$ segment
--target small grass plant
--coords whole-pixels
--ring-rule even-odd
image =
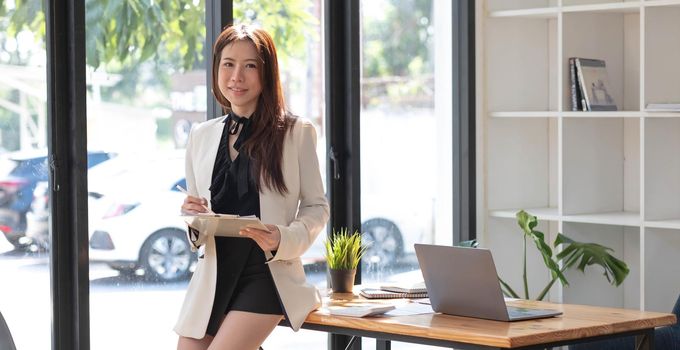
[[[325,256],[328,267],[335,270],[349,270],[356,269],[368,246],[361,243],[361,233],[355,230],[351,235],[347,228],[341,228],[337,231],[333,229],[331,237],[324,242],[325,250]]]

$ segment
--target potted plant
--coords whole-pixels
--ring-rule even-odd
[[[330,238],[324,242],[325,250],[325,256],[331,279],[331,287],[334,292],[343,293],[352,292],[356,270],[361,258],[366,251],[367,246],[361,243],[361,233],[355,231],[351,235],[347,228],[342,228],[336,232],[334,228]]]
[[[545,234],[534,229],[538,224],[536,216],[531,215],[523,210],[516,213],[517,221],[524,234],[523,267],[523,273],[524,299],[529,299],[526,256],[527,238],[533,240],[543,259],[544,263],[550,272],[552,278],[539,294],[535,300],[542,300],[555,282],[559,279],[566,287],[568,283],[563,272],[577,264],[577,268],[584,273],[586,267],[592,265],[600,265],[604,270],[604,275],[610,283],[619,286],[630,272],[626,264],[609,253],[612,249],[599,244],[578,242],[560,233],[553,244],[554,249],[562,245],[562,251],[554,256],[551,247],[544,241]],[[503,292],[507,297],[522,298],[510,286],[499,277]]]

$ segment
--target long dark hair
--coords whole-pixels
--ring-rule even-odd
[[[218,72],[223,48],[235,41],[242,40],[250,41],[255,45],[260,63],[258,67],[262,91],[258,99],[256,110],[251,119],[251,135],[241,148],[252,160],[253,174],[257,175],[257,187],[260,191],[263,185],[272,190],[282,194],[289,192],[284,182],[282,168],[283,142],[287,131],[291,130],[296,120],[288,111],[285,104],[279,73],[276,49],[272,37],[262,29],[246,25],[233,25],[225,28],[218,37],[213,48],[212,83],[212,91],[217,101],[222,107],[225,114],[231,112],[231,104],[224,96],[218,87]]]

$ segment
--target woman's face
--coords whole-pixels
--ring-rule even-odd
[[[255,45],[251,42],[247,40],[238,40],[224,47],[221,53],[221,59],[218,72],[218,85],[222,94],[231,104],[232,109],[237,115],[241,116],[250,117],[256,109],[257,103],[262,90],[258,66],[261,64]]]

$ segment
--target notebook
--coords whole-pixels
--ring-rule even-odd
[[[202,214],[196,215],[182,215],[188,226],[200,233],[204,232],[209,235],[229,237],[243,237],[238,232],[244,227],[252,227],[264,230],[269,230],[256,216],[242,216],[226,214]],[[190,240],[195,241],[195,239]]]
[[[380,289],[372,288],[364,288],[360,291],[360,295],[368,299],[384,299],[407,298],[427,298],[428,295],[427,292],[409,293],[403,293],[388,291]]]
[[[427,293],[427,289],[426,289],[424,281],[413,284],[391,284],[381,285],[380,288],[381,290],[399,293]]]
[[[518,308],[506,305],[504,299],[491,253],[489,249],[415,244],[416,255],[421,268],[432,307],[434,311],[452,315],[481,318],[502,321],[512,321],[550,317],[560,315],[561,311],[548,309]],[[445,266],[458,268],[442,268]]]

